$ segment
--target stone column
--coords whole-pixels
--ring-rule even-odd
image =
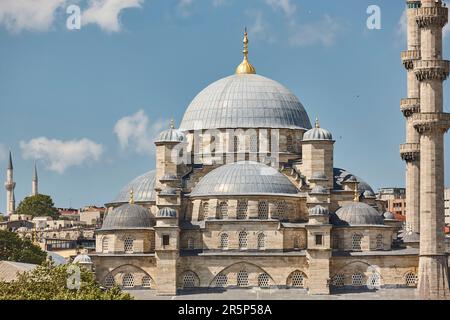
[[[442,59],[442,29],[448,21],[448,9],[442,5],[442,1],[428,0],[422,0],[417,16],[417,23],[421,30],[421,60],[416,63],[414,71],[420,83],[420,97],[421,105],[419,114],[413,115],[413,124],[420,134],[421,157],[420,162],[420,242],[419,279],[418,290],[422,299],[450,299],[448,276],[448,265],[444,242],[445,238],[444,231],[444,167],[443,136],[450,126],[450,114],[443,113],[443,82],[449,75],[449,62]]]

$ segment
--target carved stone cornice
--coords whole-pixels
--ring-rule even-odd
[[[415,65],[414,70],[417,80],[420,81],[435,80],[444,81],[448,78],[449,74],[450,66],[449,61],[445,60],[419,60],[414,63]]]
[[[438,27],[443,28],[447,24],[448,20],[448,7],[422,7],[417,9],[417,13],[416,22],[419,28],[427,28]]]
[[[420,60],[421,56],[421,54],[420,50],[407,50],[409,51],[405,51],[401,52],[401,59],[405,69],[409,71],[414,69],[414,61],[419,60]]]
[[[401,99],[400,105],[400,109],[403,114],[406,118],[410,117],[412,114],[417,113],[420,111],[420,99],[418,98],[403,98],[405,99]]]
[[[416,113],[411,116],[411,120],[414,127],[419,133],[431,132],[436,131],[445,133],[450,127],[450,113],[437,112],[439,113]]]
[[[405,162],[410,162],[419,160],[420,156],[420,144],[418,143],[406,143],[400,145],[400,153],[402,160],[407,161]]]

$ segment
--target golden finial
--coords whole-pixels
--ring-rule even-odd
[[[248,37],[247,28],[245,28],[243,43],[244,44],[244,48],[243,52],[244,58],[240,65],[238,66],[236,70],[236,74],[255,74],[256,72],[255,68],[249,63],[248,58],[248,44],[249,42]]]
[[[354,197],[354,201],[357,202],[361,201],[360,200],[360,196],[358,188],[359,182],[356,181],[355,184],[354,188],[355,187],[354,193],[355,193]]]
[[[170,128],[173,129],[175,128],[174,121],[173,117],[170,122]]]
[[[132,188],[130,191],[130,198],[129,202],[130,204],[134,204],[134,192]]]
[[[320,128],[320,125],[318,117],[316,117],[315,122],[315,128]]]

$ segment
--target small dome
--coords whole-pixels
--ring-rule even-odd
[[[156,201],[155,184],[155,175],[156,171],[152,170],[140,176],[139,176],[123,187],[119,193],[116,197],[111,203],[113,204],[124,203],[128,203],[130,198],[130,190],[133,190],[135,202],[147,202]]]
[[[332,223],[336,225],[348,226],[365,225],[383,225],[384,223],[382,215],[379,214],[377,210],[365,203],[361,202],[352,202],[354,203],[347,204],[338,209],[334,215],[332,215]]]
[[[328,215],[329,213],[328,209],[325,208],[325,207],[318,205],[316,205],[308,210],[310,215],[312,216],[323,215]]]
[[[376,198],[375,194],[371,191],[370,190],[366,190],[365,192],[364,190],[363,196],[366,198]]]
[[[183,132],[179,130],[174,128],[174,126],[173,121],[172,121],[169,129],[162,131],[159,135],[155,142],[183,142],[186,138],[184,133]]]
[[[158,212],[157,216],[163,218],[175,218],[177,217],[177,213],[175,209],[166,207],[163,208],[158,211]]]
[[[143,207],[139,205],[133,204],[124,204],[119,207],[114,209],[113,211],[106,215],[101,230],[131,229],[151,228],[150,216],[148,210]]]
[[[315,188],[314,186],[310,192],[310,194],[328,194],[329,192],[330,191],[326,188],[322,186],[315,186]]]
[[[204,176],[197,184],[192,191],[191,196],[236,195],[271,195],[275,194],[282,195],[293,195],[298,194],[298,190],[287,177],[274,168],[258,162],[250,161],[240,161],[221,166],[213,170]]]
[[[311,177],[310,180],[328,180],[328,179],[325,174],[326,173],[320,172],[314,172]]]
[[[384,218],[384,219],[389,220],[395,220],[395,217],[393,213],[388,211],[383,214]]]
[[[84,253],[79,253],[74,259],[72,263],[75,264],[92,264],[91,258],[88,255]]]
[[[349,172],[344,169],[338,168],[334,168],[333,170],[334,180],[334,184],[333,189],[336,190],[344,190],[343,183],[345,181],[353,176],[357,180],[358,184],[358,190],[362,193],[367,190],[372,192],[373,194],[374,192],[370,185],[368,184],[363,180],[359,177]]]
[[[311,129],[306,132],[305,133],[303,137],[303,141],[320,140],[332,140],[332,136],[331,132],[325,129],[321,128],[317,119],[316,120],[315,127]]]

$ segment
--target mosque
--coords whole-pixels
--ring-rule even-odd
[[[122,189],[116,198],[107,204],[108,212],[101,228],[96,231],[96,252],[90,255],[98,282],[107,287],[117,284],[123,287],[155,290],[158,295],[174,295],[184,290],[226,290],[234,288],[295,288],[313,294],[328,294],[336,290],[374,290],[381,287],[416,287],[420,252],[417,246],[404,244],[399,237],[402,226],[391,213],[386,212],[369,184],[359,177],[333,164],[334,142],[331,132],[321,126],[318,120],[312,125],[304,107],[293,93],[277,82],[258,74],[248,58],[248,35],[244,33],[244,58],[234,74],[212,83],[197,95],[187,108],[178,130],[173,123],[156,138],[156,169],[137,177]]]

